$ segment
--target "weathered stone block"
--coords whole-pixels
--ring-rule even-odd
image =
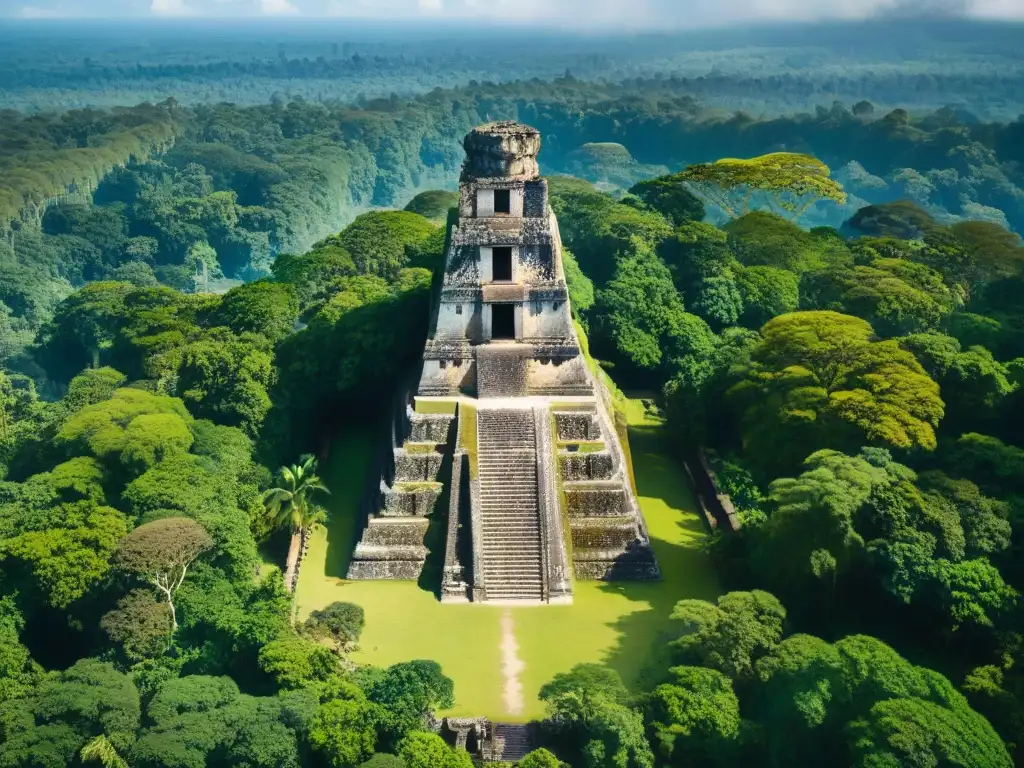
[[[391,488],[385,487],[382,492],[383,498],[383,506],[380,513],[382,516],[395,517],[423,517],[431,514],[441,491],[440,487],[405,489],[396,486]]]
[[[424,566],[424,560],[414,560],[402,561],[384,560],[382,561],[352,561],[348,571],[347,578],[355,580],[415,580],[419,578]]]
[[[583,411],[578,412],[555,412],[555,419],[558,437],[559,441],[572,441],[595,440],[600,439],[600,428],[593,414]]]
[[[475,127],[465,138],[464,145],[467,154],[462,173],[463,180],[486,178],[511,178],[534,179],[540,174],[536,158],[540,148],[540,134],[535,128],[513,121],[501,121]]]
[[[455,416],[448,414],[422,414],[413,412],[410,417],[411,427],[409,439],[414,442],[420,442],[447,443],[449,431]]]
[[[560,470],[564,481],[600,480],[611,478],[614,470],[614,463],[610,451],[605,450],[595,452],[583,453],[559,452]]]
[[[444,457],[438,452],[423,452],[409,453],[404,447],[394,450],[395,478],[397,482],[435,481]]]
[[[571,517],[609,517],[625,515],[627,511],[625,489],[621,487],[583,487],[581,488],[565,488],[567,514]]]

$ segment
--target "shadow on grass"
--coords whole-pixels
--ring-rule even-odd
[[[669,642],[681,634],[678,623],[669,618],[676,601],[688,598],[713,599],[721,592],[710,557],[700,548],[709,530],[701,514],[681,460],[675,457],[660,423],[631,424],[627,427],[639,499],[662,574],[661,582],[639,583],[635,582],[609,583],[602,586],[601,591],[617,594],[645,606],[618,619],[610,625],[619,633],[619,640],[606,654],[604,662],[617,671],[632,691],[646,690],[658,683],[671,663]]]
[[[345,579],[353,549],[360,533],[361,517],[360,512],[371,469],[375,465],[373,451],[376,445],[380,427],[377,419],[368,423],[349,425],[344,428],[341,435],[333,441],[330,455],[322,467],[321,476],[331,493],[324,505],[328,512],[327,528],[327,549],[324,566],[325,577]]]
[[[451,479],[453,459],[450,450],[444,456],[437,477],[444,485],[429,519],[428,528],[423,542],[429,551],[418,582],[420,589],[432,593],[436,599],[440,600],[442,578],[444,566],[445,548],[447,541],[447,531],[448,511],[451,494]]]
[[[360,538],[365,521],[362,512],[364,499],[372,483],[379,483],[379,463],[374,453],[381,445],[381,437],[390,428],[383,416],[375,420],[346,426],[332,444],[330,455],[322,468],[321,475],[331,493],[324,505],[328,511],[327,532],[327,548],[324,566],[324,575],[330,578],[345,579],[354,548]],[[420,588],[439,597],[446,536],[446,526],[451,468],[451,457],[446,455],[438,476],[445,484],[429,520],[425,543],[429,551],[426,563],[418,583]]]

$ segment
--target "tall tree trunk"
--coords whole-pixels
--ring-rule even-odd
[[[287,591],[291,592],[293,590],[296,571],[301,551],[302,535],[300,528],[293,531],[291,539],[286,563],[285,582]]]

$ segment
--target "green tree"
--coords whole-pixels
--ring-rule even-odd
[[[402,268],[410,265],[410,260],[425,243],[428,238],[436,229],[435,225],[419,214],[405,211],[372,211],[361,215],[340,233],[314,245],[314,250],[329,246],[339,246],[350,252],[359,275],[374,275],[390,280],[395,279]]]
[[[429,190],[418,194],[407,203],[403,210],[420,215],[437,225],[445,225],[447,218],[450,208],[457,208],[459,204],[459,192],[444,190]]]
[[[357,643],[365,624],[364,610],[361,606],[351,603],[336,601],[321,609],[312,611],[303,625],[303,631],[315,638],[325,638],[331,640],[339,652],[349,650]]]
[[[197,416],[240,428],[249,436],[257,435],[271,406],[269,391],[275,380],[272,348],[261,335],[246,333],[241,338],[228,333],[213,332],[181,349],[181,363],[178,370],[177,393]]]
[[[822,447],[849,447],[868,442],[902,448],[935,449],[935,429],[944,412],[937,384],[929,378],[914,356],[892,341],[873,341],[871,325],[861,319],[828,311],[783,314],[764,325],[761,341],[753,348],[743,380],[729,392],[742,414],[744,441],[748,451],[761,465],[779,467],[791,466],[804,455]]]
[[[119,569],[135,575],[155,588],[167,602],[171,615],[171,634],[179,627],[173,598],[184,581],[190,565],[205,551],[213,546],[213,540],[200,524],[187,518],[177,517],[168,517],[141,525],[121,541],[113,560]]]
[[[40,332],[38,357],[51,376],[60,380],[67,380],[86,367],[100,367],[112,347],[115,336],[124,317],[125,299],[135,289],[130,283],[96,282],[85,286],[60,304],[51,320]]]
[[[118,601],[116,608],[103,616],[99,624],[112,641],[120,645],[128,658],[136,661],[161,655],[168,648],[173,630],[171,613],[168,603],[159,602],[150,591],[139,589],[133,591]]]
[[[589,768],[653,768],[654,758],[644,732],[642,715],[625,704],[626,692],[621,680],[614,671],[596,664],[579,664],[567,673],[561,673],[542,687],[539,696],[546,705],[550,723],[561,740],[578,755],[578,763]]]
[[[897,258],[887,259],[876,259],[868,265],[858,265],[848,269],[828,268],[807,276],[803,284],[804,301],[807,305],[839,310],[866,319],[881,336],[888,337],[933,330],[955,308],[955,301],[950,291],[943,282],[941,274],[923,265]]]
[[[678,601],[672,613],[672,618],[684,622],[684,634],[672,643],[683,661],[694,662],[716,669],[734,679],[742,679],[752,676],[756,660],[768,652],[781,640],[786,611],[774,596],[764,591],[755,590],[748,592],[731,592],[718,598],[717,604],[693,599]]]
[[[798,276],[789,270],[768,266],[751,266],[740,269],[736,276],[736,282],[742,300],[743,312],[740,319],[747,328],[757,329],[776,316],[798,310],[800,298]]]
[[[194,439],[189,427],[193,419],[180,400],[147,392],[139,389],[123,388],[115,391],[110,399],[86,406],[71,416],[57,434],[58,441],[77,447],[84,448],[97,457],[104,460],[115,459],[128,470],[142,471],[169,457],[187,453]]]
[[[407,768],[472,768],[473,762],[468,753],[463,750],[450,748],[441,737],[433,733],[421,731],[412,731],[399,743],[397,753]]]
[[[735,765],[741,732],[740,703],[727,676],[715,670],[698,667],[673,667],[670,671],[671,680],[658,686],[644,697],[644,711],[649,733],[659,755],[670,765]]]
[[[286,634],[281,637],[265,645],[260,649],[259,658],[260,667],[274,678],[280,688],[291,689],[303,687],[313,682],[326,680],[337,672],[338,665],[336,659],[329,649],[315,642],[293,634]]]
[[[354,768],[362,764],[373,754],[377,740],[375,727],[380,715],[376,707],[362,699],[335,699],[320,705],[310,726],[309,741],[313,749],[321,755],[332,768]]]
[[[629,193],[639,198],[646,204],[659,212],[675,226],[679,226],[688,221],[702,221],[705,215],[704,205],[700,199],[689,191],[677,177],[669,175],[640,182],[629,189]]]
[[[292,332],[299,315],[299,304],[295,289],[289,284],[262,280],[231,289],[223,297],[214,317],[215,322],[228,326],[237,334],[252,333],[264,335],[271,343],[275,343]]]
[[[828,166],[811,156],[797,153],[778,152],[747,159],[723,159],[710,163],[690,166],[671,178],[691,185],[696,191],[733,218],[747,214],[753,205],[768,206],[778,215],[787,214],[793,221],[798,220],[809,207],[820,200],[830,200],[839,204],[845,203],[846,197],[841,185],[831,178]]]
[[[515,764],[515,768],[562,768],[566,765],[560,761],[555,755],[545,748],[540,748],[530,752],[521,759]]]
[[[86,500],[69,503],[44,504],[35,509],[0,504],[0,526],[9,529],[0,533],[0,559],[12,579],[53,607],[64,608],[84,595],[109,572],[111,556],[130,528],[126,516],[117,509]],[[16,533],[8,528],[16,526],[20,532]]]
[[[368,698],[386,713],[382,720],[381,727],[386,737],[385,746],[396,744],[406,733],[423,727],[429,714],[440,708],[446,709],[452,707],[454,702],[454,690],[452,681],[442,673],[440,665],[433,661],[416,660],[392,665],[368,689]]]
[[[300,463],[288,467],[284,466],[279,469],[281,486],[269,489],[263,496],[268,516],[273,520],[276,527],[288,526],[292,532],[285,572],[285,585],[290,592],[293,588],[303,540],[311,529],[326,519],[326,512],[313,500],[316,492],[329,493],[316,474],[317,460],[311,455],[307,454],[300,457]]]
[[[863,717],[850,724],[849,735],[856,766],[894,765],[911,766],[957,765],[969,768],[1010,767],[1013,763],[1002,741],[984,718],[971,711],[959,713],[931,702],[909,698],[880,701]]]
[[[93,659],[82,659],[62,672],[48,673],[25,698],[13,700],[4,705],[0,722],[0,765],[55,768],[73,764],[81,749],[96,737],[103,736],[119,754],[125,754],[134,742],[141,717],[139,695],[130,677],[116,670],[113,665]]]

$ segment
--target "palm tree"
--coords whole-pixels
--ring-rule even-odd
[[[263,499],[267,513],[276,528],[289,526],[292,534],[287,558],[285,576],[286,589],[292,590],[304,538],[315,527],[326,519],[325,510],[314,502],[312,498],[316,492],[330,493],[316,474],[317,462],[313,455],[305,454],[299,458],[299,464],[280,468],[281,487],[272,488],[265,492]]]
[[[128,764],[117,752],[114,746],[104,734],[96,737],[81,748],[80,755],[82,762],[95,761],[99,762],[106,768],[129,768]]]

